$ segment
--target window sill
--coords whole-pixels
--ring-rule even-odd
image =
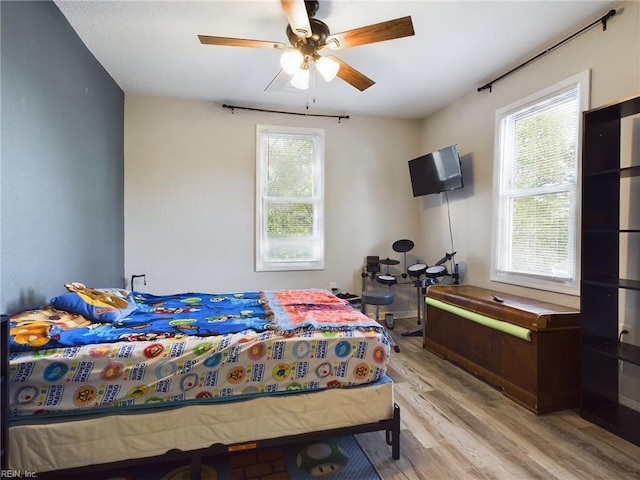
[[[546,281],[522,275],[508,274],[493,272],[490,277],[491,281],[518,286],[568,295],[576,296],[580,296],[580,289],[578,285],[565,284],[560,282]]]

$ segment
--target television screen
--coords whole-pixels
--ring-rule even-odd
[[[452,145],[436,151],[408,161],[413,192],[413,196],[416,197],[461,188],[463,185],[460,162],[457,145]]]

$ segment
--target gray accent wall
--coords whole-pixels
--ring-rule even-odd
[[[1,69],[0,270],[0,313],[7,314],[45,304],[50,297],[65,292],[64,283],[74,281],[97,287],[124,286],[124,162],[123,157],[124,93],[88,50],[54,3],[49,1],[4,1],[0,1],[1,36]]]

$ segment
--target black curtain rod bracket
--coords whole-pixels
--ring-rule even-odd
[[[499,81],[517,71],[536,60],[547,54],[586,31],[599,24],[602,24],[603,31],[606,31],[607,27],[607,23],[609,19],[616,15],[616,9],[612,9],[601,17],[577,32],[564,39],[528,60],[515,67],[498,77],[482,86],[477,89],[478,92],[488,89],[491,93],[493,84]]]
[[[336,118],[339,124],[342,119],[347,119],[351,118],[347,115],[340,115],[318,114],[307,113],[291,112],[274,110],[249,107],[224,104],[221,106],[224,108],[231,109],[232,113],[235,113],[235,110],[246,110],[259,112],[272,113],[303,116],[317,117]]]

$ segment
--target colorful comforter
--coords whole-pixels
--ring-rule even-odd
[[[37,315],[60,316],[48,322],[26,318],[35,313],[17,315],[11,318],[10,389],[10,415],[15,418],[38,414],[83,413],[125,408],[146,408],[160,405],[218,401],[238,397],[360,385],[378,380],[385,375],[390,347],[389,340],[381,326],[328,292],[317,290],[288,291],[218,295],[194,293],[164,296],[135,293],[137,311],[111,324],[94,324],[67,312],[38,311]],[[24,343],[28,334],[23,330],[36,325],[48,327],[46,338],[29,337],[32,343],[46,341],[43,347],[37,349]]]
[[[347,302],[323,290],[283,290],[268,292],[248,292],[224,294],[198,293],[192,292],[161,296],[132,291],[131,296],[136,306],[127,310],[127,316],[107,322],[101,317],[93,318],[81,315],[79,310],[72,311],[55,309],[50,306],[13,315],[10,321],[10,351],[38,350],[117,342],[147,341],[188,336],[206,337],[238,333],[248,330],[260,332],[270,329],[282,334],[289,334],[309,329],[326,330],[381,329],[378,324],[351,307]],[[56,306],[75,306],[71,302],[63,305],[58,302]]]

